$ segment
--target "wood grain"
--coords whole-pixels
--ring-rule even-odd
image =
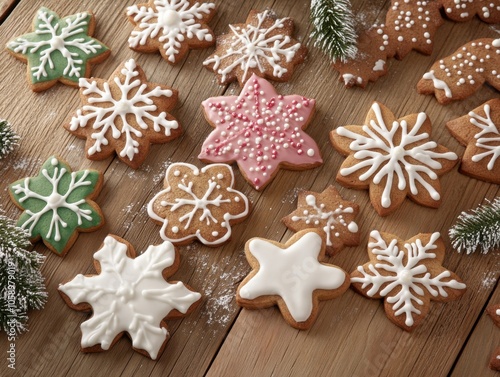
[[[78,90],[61,85],[39,94],[30,91],[26,82],[26,66],[5,52],[0,55],[0,117],[9,119],[22,138],[21,144],[12,156],[0,162],[0,204],[11,218],[16,218],[20,212],[8,199],[7,185],[20,178],[35,175],[49,154],[59,154],[75,169],[91,167],[105,173],[105,184],[97,200],[107,218],[107,226],[95,232],[81,235],[64,260],[53,255],[39,242],[34,249],[48,256],[43,270],[50,296],[45,309],[30,313],[29,331],[16,341],[16,372],[8,371],[5,359],[0,363],[0,375],[39,376],[58,375],[233,376],[368,376],[446,376],[493,375],[487,365],[491,353],[500,340],[500,332],[484,314],[485,305],[500,301],[497,283],[500,273],[500,253],[461,255],[450,250],[443,265],[459,275],[468,285],[468,290],[461,300],[446,304],[432,303],[430,314],[416,331],[410,334],[396,327],[386,318],[381,301],[366,299],[350,290],[340,298],[322,303],[318,320],[309,331],[298,331],[285,324],[276,308],[256,311],[240,310],[235,303],[234,294],[237,286],[250,269],[243,254],[243,245],[249,238],[257,236],[284,242],[292,235],[279,220],[294,210],[298,189],[320,191],[334,183],[346,200],[354,200],[362,207],[358,220],[363,238],[360,246],[348,248],[327,261],[350,271],[367,260],[366,247],[369,231],[376,229],[408,238],[420,232],[440,231],[449,247],[447,232],[459,213],[500,194],[499,187],[463,176],[456,169],[442,177],[443,205],[437,210],[423,208],[408,200],[393,214],[386,218],[379,217],[370,205],[367,191],[349,190],[336,184],[334,178],[343,159],[330,145],[327,133],[337,126],[362,123],[373,100],[386,104],[398,117],[424,110],[433,122],[433,139],[461,155],[464,149],[443,127],[447,120],[460,116],[499,94],[488,85],[466,100],[446,106],[439,105],[433,97],[417,95],[415,83],[437,58],[448,55],[465,42],[478,37],[496,37],[495,29],[477,20],[461,24],[446,21],[436,36],[434,53],[429,57],[413,52],[402,61],[390,61],[389,75],[364,89],[345,89],[321,52],[314,48],[310,40],[309,1],[283,0],[217,1],[218,12],[210,24],[217,35],[226,32],[230,23],[244,22],[250,9],[271,9],[281,16],[290,16],[295,20],[296,36],[310,48],[306,62],[299,66],[289,82],[275,85],[281,94],[299,94],[317,100],[316,114],[307,132],[318,142],[324,161],[322,167],[302,172],[280,171],[274,181],[262,192],[253,191],[236,169],[236,188],[247,194],[253,203],[253,212],[245,222],[234,227],[232,241],[220,248],[206,248],[197,243],[181,248],[181,267],[174,277],[201,291],[204,297],[198,309],[185,319],[169,322],[171,337],[164,353],[156,362],[133,352],[129,339],[123,338],[111,350],[98,354],[80,353],[80,325],[88,316],[69,309],[57,293],[57,286],[80,273],[93,273],[92,256],[108,232],[126,238],[139,251],[160,242],[159,229],[147,216],[145,206],[161,186],[168,163],[182,161],[202,166],[197,157],[201,143],[211,130],[200,109],[200,103],[208,97],[239,94],[238,84],[219,86],[212,72],[202,68],[202,62],[213,49],[191,51],[184,61],[172,68],[157,54],[137,54],[127,47],[127,37],[132,28],[124,15],[125,9],[135,1],[89,0],[83,5],[96,13],[97,25],[95,36],[112,48],[112,57],[93,68],[93,76],[107,78],[122,61],[134,56],[150,80],[179,89],[180,103],[172,113],[183,124],[185,135],[167,144],[152,146],[150,155],[140,169],[134,171],[114,158],[94,163],[84,158],[84,142],[67,133],[62,126],[79,106]],[[21,0],[0,27],[0,42],[4,45],[10,38],[29,32],[35,11],[43,5],[63,16],[83,10],[80,2]],[[384,17],[388,1],[353,0],[353,6],[359,20],[366,25]],[[0,350],[7,350],[6,337],[0,337]]]

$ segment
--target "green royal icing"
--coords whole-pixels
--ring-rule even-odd
[[[92,170],[84,170],[72,172],[70,166],[52,156],[43,165],[38,176],[21,179],[8,186],[14,201],[24,210],[16,225],[28,231],[29,237],[33,240],[40,237],[48,247],[61,254],[69,241],[76,231],[97,227],[103,220],[99,213],[99,209],[95,203],[89,201],[85,199],[94,192],[100,181],[100,172]]]
[[[24,55],[27,59],[30,79],[33,84],[45,82],[63,78],[75,82],[85,75],[87,61],[104,53],[109,50],[105,45],[88,35],[89,24],[92,17],[91,13],[83,12],[60,19],[56,13],[47,8],[43,7],[38,10],[34,20],[34,32],[22,35],[9,42],[7,46],[13,52]]]

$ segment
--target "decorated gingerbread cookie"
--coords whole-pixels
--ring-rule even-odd
[[[172,163],[167,169],[164,185],[165,189],[156,194],[148,205],[148,214],[156,222],[161,225],[160,235],[164,240],[172,242],[177,245],[182,245],[190,243],[196,239],[208,246],[217,246],[229,240],[232,232],[232,225],[241,222],[248,216],[250,204],[246,196],[233,188],[234,184],[234,178],[231,166],[224,164],[213,164],[199,169],[195,166],[187,163]]]
[[[200,294],[181,282],[169,282],[165,280],[175,273],[179,266],[179,255],[172,243],[166,241],[159,245],[150,246],[139,256],[128,242],[116,236],[108,235],[100,248],[94,255],[94,265],[98,275],[78,275],[70,281],[59,286],[59,292],[68,305],[75,310],[94,312],[91,318],[81,324],[82,335],[81,346],[83,352],[98,352],[110,349],[125,333],[131,338],[133,349],[140,353],[156,360],[161,354],[169,337],[165,320],[187,316],[195,309],[201,298]]]
[[[375,209],[381,216],[386,216],[396,210],[403,202],[406,196],[421,205],[437,208],[441,202],[439,177],[453,168],[457,161],[457,155],[446,148],[430,140],[431,122],[425,113],[413,114],[397,120],[390,110],[378,102],[374,102],[368,114],[364,126],[353,126],[339,127],[330,133],[331,143],[340,153],[347,156],[336,177],[337,181],[347,187],[359,189],[369,189],[371,202]]]
[[[446,104],[456,100],[461,100],[466,98],[474,93],[486,82],[494,87],[495,89],[500,90],[500,71],[499,67],[500,57],[500,39],[482,38],[468,43],[456,50],[453,54],[434,63],[429,71],[425,73],[417,85],[417,91],[421,94],[434,94],[439,103]]]
[[[359,207],[356,203],[343,200],[339,193],[334,186],[328,186],[322,193],[318,193],[310,191],[301,191],[298,195],[298,200],[297,209],[289,215],[282,219],[283,223],[290,229],[295,232],[311,228],[315,228],[323,231],[326,241],[326,254],[333,255],[341,251],[344,246],[355,246],[359,244],[360,236],[358,226],[354,219],[357,215],[359,211]]]
[[[296,328],[302,330],[310,328],[317,318],[319,311],[319,301],[333,299],[344,293],[348,288],[350,284],[349,276],[339,267],[322,262],[325,255],[325,243],[321,230],[307,229],[297,233],[284,244],[260,238],[253,238],[246,243],[245,252],[248,261],[252,268],[251,272],[242,282],[238,288],[236,298],[239,305],[249,309],[259,309],[277,305],[287,323]]]
[[[202,63],[216,73],[220,83],[225,84],[237,80],[241,87],[253,74],[277,81],[288,81],[293,73],[294,66],[302,62],[307,54],[307,49],[292,37],[294,27],[291,18],[279,18],[268,10],[261,12],[252,9],[245,24],[229,25],[231,31],[226,34],[217,37],[217,46],[215,52]]]
[[[439,0],[442,4],[445,13],[447,17],[454,21],[459,22],[469,21],[476,15],[483,21],[489,23],[496,23],[500,22],[500,0]]]
[[[134,59],[130,59],[119,66],[107,81],[96,78],[80,80],[80,95],[83,105],[65,126],[68,131],[80,138],[86,139],[86,157],[92,160],[102,160],[116,153],[123,162],[135,169],[139,167],[146,158],[152,143],[165,143],[179,136],[182,132],[181,127],[176,119],[168,113],[176,106],[178,96],[177,91],[162,85],[148,82],[144,73]]]
[[[93,13],[88,11],[61,18],[54,12],[42,6],[38,11],[34,19],[32,32],[13,39],[7,43],[7,50],[16,58],[28,64],[28,81],[33,91],[37,92],[45,90],[53,86],[59,81],[67,85],[76,87],[80,78],[90,77],[91,64],[96,64],[106,59],[111,51],[103,44],[92,37],[95,26],[95,19]]]
[[[373,230],[370,235],[370,241],[368,245],[369,262],[357,268],[351,275],[352,286],[358,292],[370,298],[379,299],[383,298],[385,311],[389,319],[398,326],[407,331],[412,331],[425,317],[429,312],[431,300],[445,302],[457,299],[465,293],[466,285],[460,280],[456,274],[446,269],[442,265],[445,254],[445,247],[439,233],[425,234],[420,234],[404,241],[393,235]]]
[[[494,304],[496,305],[491,305],[487,307],[486,311],[497,327],[500,327],[500,304]],[[491,369],[498,371],[500,371],[500,347],[497,347],[494,351],[490,359],[490,363],[489,365]]]
[[[451,121],[447,122],[446,126],[454,137],[467,148],[466,149],[459,168],[461,172],[472,177],[494,183],[500,184],[500,99],[494,99],[487,102],[471,111],[466,115]]]
[[[16,225],[26,230],[31,241],[35,242],[40,239],[51,251],[60,256],[64,256],[75,242],[79,232],[90,232],[104,225],[104,218],[100,208],[93,200],[99,193],[104,179],[100,172],[88,169],[72,172],[71,167],[64,161],[58,157],[52,155],[43,165],[39,174],[35,177],[24,178],[15,182],[9,186],[9,193],[13,202],[23,211]]]
[[[315,106],[315,100],[296,95],[283,96],[278,94],[270,83],[256,75],[252,75],[243,88],[239,96],[229,96],[208,98],[202,104],[205,117],[214,129],[203,144],[199,159],[206,163],[218,162],[237,163],[244,177],[256,190],[262,190],[274,177],[280,168],[299,170],[314,168],[323,162],[316,142],[304,132],[312,118]]]
[[[129,20],[135,27],[128,40],[129,46],[135,51],[147,53],[159,51],[165,60],[172,65],[178,62],[188,53],[189,49],[205,48],[215,44],[214,34],[207,24],[213,17],[215,13],[215,4],[208,2],[197,2],[190,0],[149,0],[149,3],[133,5],[127,8],[127,15]]]

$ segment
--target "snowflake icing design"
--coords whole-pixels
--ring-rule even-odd
[[[384,209],[390,208],[393,203],[390,196],[399,194],[393,194],[393,183],[399,191],[405,191],[419,203],[424,204],[418,201],[419,189],[417,184],[421,186],[434,201],[440,201],[438,176],[451,169],[456,163],[457,155],[434,142],[429,140],[430,134],[424,130],[430,128],[430,123],[425,113],[419,113],[413,126],[409,125],[407,118],[396,121],[392,119],[384,119],[383,113],[391,111],[376,102],[372,106],[365,125],[361,126],[355,126],[339,127],[331,133],[331,139],[335,147],[350,156],[341,166],[337,179],[342,182],[344,177],[359,173],[358,181],[363,182],[368,180],[375,185],[383,185],[383,191],[377,200]],[[352,139],[347,151],[340,145],[342,138]],[[439,160],[453,161],[452,163],[440,162]]]
[[[21,54],[28,63],[29,76],[33,84],[54,80],[62,79],[77,83],[79,78],[86,75],[88,63],[95,59],[102,59],[109,54],[109,49],[100,42],[91,37],[93,30],[93,14],[89,12],[83,12],[60,19],[58,15],[49,9],[42,7],[37,13],[34,23],[34,32],[23,35],[9,42],[7,46],[9,50],[16,54]]]
[[[128,40],[130,47],[139,51],[150,52],[152,48],[147,45],[151,40],[158,41],[159,50],[169,63],[174,63],[181,59],[186,53],[190,44],[200,47],[208,47],[214,43],[214,34],[206,24],[214,16],[215,4],[211,3],[197,3],[193,5],[187,0],[152,0],[147,4],[134,5],[127,8],[127,14],[136,26]]]
[[[463,294],[466,287],[455,274],[442,267],[441,263],[444,257],[444,245],[442,241],[436,242],[440,237],[439,233],[419,235],[404,243],[393,236],[388,234],[382,234],[377,231],[372,231],[370,235],[373,241],[368,244],[371,262],[359,267],[351,276],[351,281],[356,289],[369,297],[384,297],[387,303],[393,307],[386,305],[386,311],[391,310],[391,314],[397,317],[401,315],[405,315],[404,322],[394,322],[407,330],[417,325],[427,312],[430,299],[444,301],[456,298]]]
[[[169,283],[163,278],[163,271],[169,268],[167,277],[175,272],[177,254],[175,248],[169,241],[156,246],[149,246],[145,252],[136,257],[132,247],[125,241],[115,236],[108,235],[105,239],[102,248],[94,254],[94,258],[99,264],[99,275],[85,276],[80,274],[70,281],[59,286],[59,291],[69,298],[72,307],[78,309],[78,304],[87,303],[93,308],[93,316],[81,324],[82,336],[81,345],[83,349],[99,345],[103,351],[109,349],[117,336],[125,332],[130,335],[134,349],[146,352],[155,360],[169,337],[164,320],[174,309],[183,314],[191,311],[202,295],[191,290],[181,282]]]
[[[98,189],[101,185],[102,177],[99,172],[92,170],[85,170],[73,172],[69,166],[55,157],[51,157],[43,165],[40,174],[36,177],[22,179],[10,185],[10,193],[16,204],[24,211],[18,222],[18,226],[26,230],[31,240],[42,239],[46,246],[60,256],[74,241],[74,233],[78,231],[88,231],[96,229],[103,221],[99,207],[91,199],[98,195]]]
[[[491,109],[489,104],[485,104],[483,108],[485,114],[485,118],[473,112],[469,112],[470,120],[471,124],[480,129],[480,131],[474,135],[474,139],[477,139],[475,145],[480,149],[486,150],[487,151],[472,156],[472,161],[478,162],[487,157],[491,156],[487,166],[487,170],[493,170],[496,161],[500,155],[500,131],[491,118]]]
[[[211,65],[211,69],[221,76],[221,83],[232,82],[237,75],[240,85],[245,82],[250,74],[264,75],[268,77],[284,80],[289,72],[286,66],[290,67],[301,62],[302,58],[299,52],[302,46],[288,35],[280,34],[286,29],[294,27],[290,18],[276,19],[272,18],[268,10],[261,13],[251,12],[245,25],[229,25],[231,33],[221,36],[215,53],[202,63],[207,66]],[[272,73],[268,71],[267,66],[272,67]],[[235,74],[235,70],[241,74]]]
[[[315,141],[303,131],[307,126],[314,111],[315,100],[296,95],[284,96],[277,94],[273,86],[265,79],[252,75],[239,96],[214,97],[206,100],[202,104],[206,117],[215,128],[204,142],[199,158],[206,162],[237,162],[246,179],[258,190],[263,189],[273,178],[280,166],[292,169],[314,168],[322,163],[318,147]]]
[[[233,189],[234,177],[230,166],[223,164],[215,164],[199,169],[193,165],[185,163],[174,163],[168,167],[165,180],[165,189],[157,194],[150,202],[148,206],[148,214],[154,220],[162,224],[160,234],[163,239],[180,244],[188,243],[196,238],[205,245],[218,245],[228,240],[231,236],[231,225],[244,219],[249,214],[249,205],[247,197],[239,191]]]
[[[119,67],[108,81],[97,79],[80,79],[80,86],[84,105],[71,120],[70,124],[65,128],[79,136],[87,138],[87,155],[100,159],[106,158],[113,153],[113,149],[107,146],[113,144],[120,158],[127,164],[139,165],[146,157],[146,153],[141,153],[141,138],[153,142],[159,143],[168,141],[180,135],[181,130],[178,123],[167,111],[171,110],[177,101],[177,92],[169,88],[155,84],[146,82],[145,74],[132,58]],[[142,145],[146,152],[149,146]]]

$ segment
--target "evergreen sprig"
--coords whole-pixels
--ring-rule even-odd
[[[19,136],[13,131],[10,123],[6,120],[0,119],[0,159],[1,159],[8,155],[14,148],[18,144]]]
[[[471,211],[473,213],[462,212],[459,216],[455,225],[449,230],[449,234],[453,247],[459,252],[464,251],[468,254],[473,253],[476,249],[481,249],[482,253],[485,254],[492,250],[500,249],[500,197],[496,197],[491,203],[488,199],[486,204],[482,204]]]
[[[315,41],[315,46],[319,47],[334,63],[338,60],[344,62],[355,57],[357,53],[357,35],[354,25],[354,18],[349,0],[312,0],[311,7],[311,18],[313,25],[313,29],[311,36]]]
[[[9,337],[18,335],[26,330],[26,323],[28,319],[28,310],[35,309],[41,309],[45,304],[47,297],[43,276],[41,274],[40,269],[45,257],[34,251],[26,250],[30,245],[27,234],[22,228],[17,227],[13,220],[0,213],[0,331],[5,331]]]

